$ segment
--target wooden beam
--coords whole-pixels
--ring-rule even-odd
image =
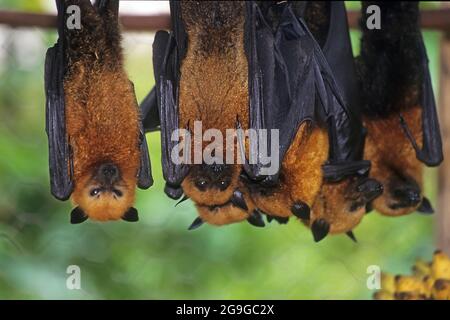
[[[440,123],[442,135],[443,145],[444,160],[439,169],[439,199],[436,225],[437,237],[437,247],[441,249],[450,255],[450,30],[442,34],[440,49],[440,68],[439,109]],[[450,4],[446,2],[443,6],[450,9]]]
[[[12,27],[28,27],[51,28],[55,28],[57,23],[55,15],[49,14],[32,13],[17,11],[0,10],[0,24],[8,25]],[[168,29],[170,26],[170,16],[167,14],[161,14],[159,15],[121,15],[121,20],[124,30],[133,31],[155,31],[161,29]],[[450,8],[442,8],[438,9],[424,10],[421,13],[421,27],[427,29],[446,30],[450,30]],[[359,11],[350,10],[348,13],[349,24],[351,28],[358,28],[358,23],[360,15]]]

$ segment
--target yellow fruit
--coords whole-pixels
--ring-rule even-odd
[[[374,292],[373,299],[378,300],[394,300],[394,294],[391,292],[383,290]]]
[[[383,291],[394,293],[395,291],[395,278],[393,275],[386,273],[381,273],[381,287]]]
[[[430,275],[431,270],[430,263],[428,263],[420,259],[418,259],[413,266],[412,270],[414,275],[421,276],[425,276]]]
[[[440,300],[450,300],[450,280],[440,279],[439,279],[435,281],[435,282],[432,289],[432,293],[431,295],[433,299]]]
[[[425,300],[426,298],[426,296],[417,292],[398,292],[394,294],[396,300]]]
[[[421,278],[414,276],[409,276],[399,275],[395,277],[395,291],[396,293],[401,292],[415,292],[418,294],[426,294],[426,289],[424,283]]]
[[[442,251],[435,251],[435,252],[433,256],[433,260],[431,266],[431,274],[433,278],[438,279],[443,279],[450,280],[450,258],[445,255]]]

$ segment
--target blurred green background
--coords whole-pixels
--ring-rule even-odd
[[[160,157],[159,133],[147,134],[155,183],[149,190],[139,191],[136,206],[140,213],[140,222],[134,224],[122,222],[69,224],[70,203],[57,201],[49,192],[47,140],[44,128],[45,121],[43,67],[45,51],[56,39],[56,32],[37,29],[14,29],[0,26],[0,299],[310,299],[369,299],[373,292],[366,287],[368,265],[376,265],[393,273],[407,273],[417,256],[429,259],[434,248],[433,217],[416,214],[398,218],[382,217],[376,213],[369,214],[355,231],[360,243],[356,244],[344,236],[332,236],[317,244],[313,242],[311,233],[294,219],[287,225],[278,225],[274,222],[263,229],[255,228],[245,223],[222,227],[205,226],[190,233],[187,228],[196,215],[194,206],[188,201],[174,208],[175,202],[164,196]],[[153,84],[151,57],[152,33],[127,33],[124,40],[127,69],[136,89],[138,100],[142,100]],[[437,95],[439,41],[440,33],[424,31],[426,45],[431,63],[435,91]],[[40,12],[48,8],[48,1],[0,0],[0,9],[19,9]],[[81,290],[66,289],[67,269],[68,265],[78,265],[81,269]],[[426,194],[435,202],[435,170],[427,170]],[[354,50],[358,52],[358,33],[353,31]],[[348,8],[358,8],[359,3],[349,3]],[[425,7],[436,7],[435,2]]]

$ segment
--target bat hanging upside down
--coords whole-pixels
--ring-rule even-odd
[[[443,158],[441,140],[427,57],[419,25],[419,8],[417,2],[397,2],[363,2],[362,10],[363,14],[368,6],[375,4],[381,8],[381,30],[368,30],[364,19],[361,20],[362,35],[360,55],[357,59],[358,74],[363,100],[363,116],[368,132],[364,156],[372,162],[371,176],[383,183],[385,191],[382,196],[374,200],[373,207],[383,215],[398,216],[417,211],[424,213],[433,213],[430,201],[423,194],[423,174],[424,164],[437,167]]]
[[[101,221],[122,219],[129,221],[138,221],[138,211],[133,207],[136,185],[146,189],[152,184],[146,143],[133,86],[124,70],[118,16],[119,1],[97,1],[93,6],[89,0],[73,0],[69,1],[57,1],[58,13],[60,21],[59,40],[56,46],[47,53],[46,70],[48,121],[52,191],[59,199],[64,199],[71,195],[71,199],[76,206],[71,213],[71,223],[80,223],[88,218]],[[65,22],[68,18],[67,8],[72,5],[80,7],[81,28],[68,28]],[[58,158],[57,150],[66,150],[67,154],[62,159]],[[55,123],[62,118],[65,124]],[[61,118],[52,119],[53,113]]]
[[[260,129],[280,129],[280,151],[281,167],[279,177],[270,184],[262,183],[261,179],[253,177],[246,165],[202,164],[183,168],[172,165],[163,153],[167,195],[176,198],[181,196],[179,190],[195,202],[200,215],[190,228],[198,227],[203,221],[218,225],[246,220],[257,226],[264,225],[260,212],[266,213],[268,217],[285,223],[291,214],[306,220],[322,185],[324,176],[322,165],[327,164],[328,175],[340,179],[367,172],[368,162],[361,160],[362,154],[351,150],[361,145],[361,122],[349,118],[323,56],[303,23],[298,21],[291,8],[291,3],[270,3],[279,14],[268,23],[255,2],[220,2],[172,1],[171,8],[173,33],[157,32],[154,45],[154,65],[160,116],[163,148],[170,146],[169,135],[176,128],[192,128],[194,121],[202,120],[203,129],[218,128],[222,131],[239,127],[246,130],[263,118]],[[329,137],[334,147],[329,151]],[[282,54],[273,59],[276,50]],[[359,202],[355,197],[347,202]],[[316,103],[323,107],[316,109]],[[262,92],[264,98],[257,96]]]

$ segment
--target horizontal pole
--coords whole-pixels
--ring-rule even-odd
[[[4,24],[13,27],[26,27],[49,28],[56,28],[57,22],[56,16],[52,14],[33,13],[18,11],[0,10],[0,24]],[[121,15],[120,18],[124,30],[131,31],[155,31],[161,29],[170,29],[170,16],[167,14],[159,14],[157,15]],[[433,29],[447,32],[450,31],[450,8],[441,8],[421,11],[421,27],[427,29]],[[348,13],[348,20],[351,28],[358,28],[358,23],[360,16],[360,11],[350,10]]]

